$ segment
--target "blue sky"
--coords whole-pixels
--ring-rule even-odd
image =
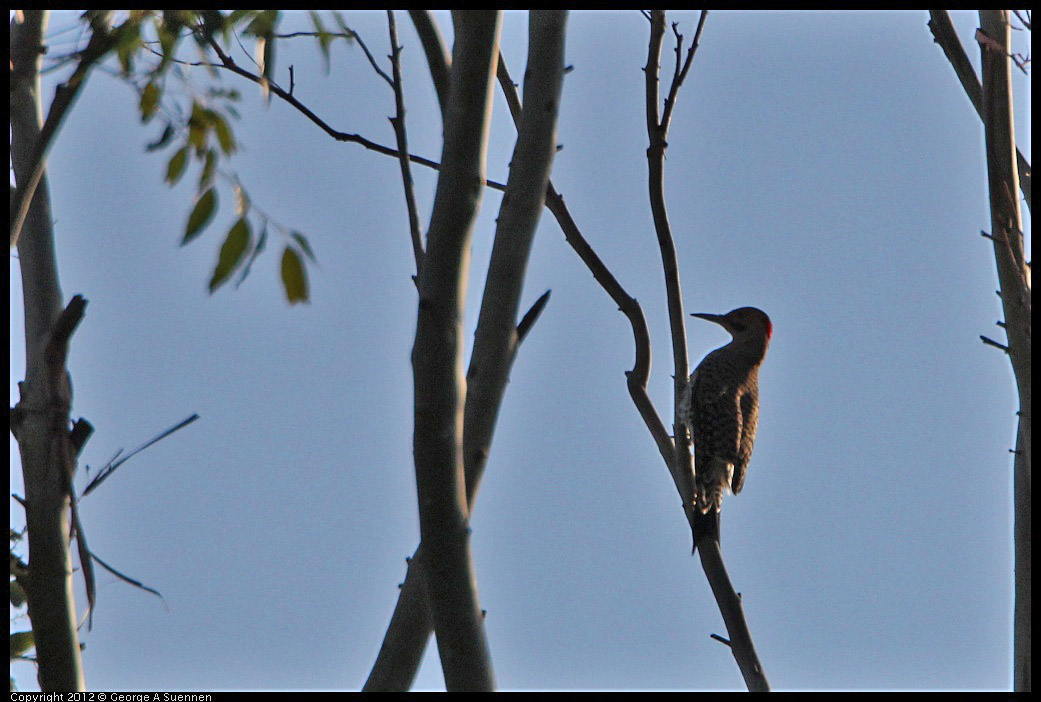
[[[776,329],[762,373],[760,432],[743,493],[724,502],[723,554],[774,689],[1008,689],[1011,685],[1011,459],[1017,401],[1007,358],[979,342],[980,333],[1002,340],[993,252],[978,231],[989,228],[981,124],[920,13],[711,12],[668,137],[667,194],[688,311],[720,312],[751,304],[768,311]],[[164,593],[165,603],[101,573],[93,631],[83,634],[89,690],[358,689],[375,659],[418,535],[412,452],[411,350],[415,329],[414,268],[397,160],[333,140],[277,98],[265,107],[256,87],[225,73],[220,80],[244,93],[235,131],[242,149],[231,162],[258,207],[309,237],[320,264],[310,270],[311,304],[289,307],[279,285],[277,234],[241,287],[205,292],[224,233],[233,221],[231,188],[220,191],[224,208],[206,235],[179,249],[196,172],[171,191],[161,181],[168,155],[143,152],[159,129],[139,125],[135,95],[118,80],[98,72],[89,83],[48,158],[62,292],[91,301],[70,353],[75,412],[97,427],[80,462],[98,468],[120,447],[131,448],[194,412],[202,419],[136,457],[81,504],[90,544],[101,558]],[[744,689],[729,651],[708,635],[726,632],[696,557],[672,481],[625,390],[634,349],[628,323],[574,254],[547,211],[537,234],[522,306],[552,288],[552,299],[516,359],[472,524],[474,558],[498,684],[503,689]],[[671,413],[671,351],[660,261],[647,202],[643,81],[648,25],[638,12],[584,12],[570,15],[565,82],[553,179],[586,237],[647,314],[655,353],[650,392],[661,414]],[[356,47],[335,44],[328,78],[312,39],[279,44],[279,80],[293,63],[298,97],[334,127],[390,145],[393,96]],[[412,152],[438,158],[441,128],[434,94],[411,23],[398,13]],[[500,197],[487,190],[474,238],[468,319],[473,330]],[[488,176],[504,181],[515,135],[502,97],[495,97]],[[20,273],[11,255],[11,403],[24,372]],[[522,12],[505,15],[501,47],[516,81],[524,74],[527,22]],[[384,13],[344,14],[381,60],[388,52]],[[724,331],[692,318],[687,330],[692,364],[728,339]],[[1030,158],[1029,79],[1013,74],[1021,150]],[[414,689],[444,689],[433,640]],[[428,223],[436,176],[415,169],[423,225]],[[954,21],[975,64],[975,13],[955,12]],[[34,670],[24,663],[14,669],[21,690],[35,689]],[[11,439],[11,490],[22,493],[17,447]],[[698,13],[669,13],[690,40]],[[306,13],[287,13],[281,29],[309,29]],[[75,14],[58,11],[50,23],[54,34],[75,24]],[[74,31],[52,43],[68,51]],[[12,526],[23,520],[12,500]]]

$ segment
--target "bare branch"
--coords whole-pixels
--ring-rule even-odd
[[[449,99],[445,113],[443,165],[439,178],[428,234],[428,244],[418,282],[420,296],[414,352],[415,416],[414,448],[422,543],[429,552],[423,563],[443,671],[448,690],[494,690],[494,680],[469,547],[468,510],[463,466],[462,433],[463,425],[462,326],[469,243],[482,192],[484,152],[491,107],[491,82],[498,53],[499,14],[495,11],[454,12],[456,38]]]
[[[327,32],[321,33],[313,31],[300,31],[282,34],[275,34],[273,37],[283,39],[301,37],[318,37],[322,34],[333,37],[338,37],[350,40],[356,41],[363,51],[369,63],[378,76],[393,87],[394,83],[392,79],[380,66],[360,35],[355,31],[348,28],[348,32]]]
[[[320,128],[337,141],[359,144],[365,148],[386,155],[396,157],[400,154],[397,150],[372,141],[357,134],[341,132],[333,128],[299,100],[273,82],[269,82],[270,92],[290,104]],[[221,62],[212,65],[229,71],[260,85],[262,77],[242,68],[211,38],[207,41],[217,54]],[[436,170],[441,169],[438,162],[416,155],[408,154],[408,158],[411,162]],[[505,184],[490,180],[484,180],[484,186],[501,191],[505,190]]]
[[[409,227],[416,266],[417,276],[421,270],[424,253],[421,228],[415,197],[413,180],[410,166],[406,127],[402,76],[400,66],[400,55],[402,48],[398,43],[396,24],[393,10],[387,10],[388,28],[391,47],[392,79],[391,84],[394,91],[396,111],[395,117],[389,119],[394,129],[398,150],[398,156],[409,219]]]
[[[946,10],[929,10],[930,18],[928,25],[934,37],[934,41],[942,48],[978,115],[983,119],[982,102],[982,87],[973,67],[959,39],[950,16]],[[1031,208],[1031,165],[1017,148],[1016,155],[1021,190],[1028,208]]]
[[[665,28],[665,13],[659,9],[651,12],[651,28],[647,63],[645,69],[647,123],[649,146],[647,150],[650,203],[661,255],[665,280],[674,358],[674,425],[675,451],[667,462],[682,498],[685,512],[694,533],[696,548],[700,553],[702,565],[728,629],[731,651],[750,691],[769,691],[769,684],[758,658],[744,617],[740,599],[729,579],[721,555],[717,529],[711,531],[698,529],[704,522],[695,515],[693,469],[684,419],[679,414],[680,399],[687,390],[688,367],[685,322],[676,251],[666,208],[664,190],[664,164],[668,128],[679,85],[687,73],[698,40],[696,36],[684,66],[675,77],[665,104],[665,113],[659,123],[657,117],[659,60]],[[706,18],[703,10],[699,23],[698,36]],[[677,65],[681,39],[677,31]]]
[[[76,452],[69,427],[71,388],[64,365],[70,336],[83,309],[75,297],[68,312],[62,313],[62,298],[56,262],[49,194],[43,165],[47,147],[60,122],[58,110],[53,109],[51,136],[45,139],[40,122],[40,53],[48,15],[44,10],[26,10],[16,14],[11,23],[11,93],[10,98],[11,164],[19,193],[13,199],[26,209],[17,228],[12,220],[12,236],[24,227],[24,236],[16,236],[23,291],[26,357],[25,380],[19,383],[20,400],[12,412],[12,425],[22,462],[27,540],[32,573],[26,588],[27,603],[36,647],[40,685],[43,692],[84,690],[84,681],[76,622],[70,546],[70,472],[75,463]]]
[[[46,156],[65,118],[79,94],[91,70],[97,62],[103,58],[116,43],[116,37],[108,30],[106,13],[100,13],[92,19],[92,34],[87,46],[81,53],[76,69],[66,82],[58,86],[33,151],[31,176],[24,182],[20,182],[11,207],[10,248],[16,246],[33,197],[45,170]],[[42,49],[42,45],[21,48],[22,51],[30,51],[31,55],[19,58],[19,66],[27,59],[33,60]],[[33,79],[20,69],[12,71],[12,80],[22,80]]]
[[[547,290],[542,296],[540,296],[524,315],[516,327],[517,344],[522,343],[528,333],[541,314],[549,300],[551,294],[551,290]]]
[[[645,87],[649,146],[647,150],[650,204],[662,261],[670,323],[674,366],[674,398],[673,433],[675,444],[672,459],[667,462],[681,497],[684,510],[693,531],[694,527],[694,477],[689,446],[689,437],[678,414],[678,409],[682,395],[686,392],[689,373],[685,321],[677,257],[664,198],[664,168],[666,139],[678,88],[675,81],[665,105],[665,113],[659,123],[658,114],[658,80],[659,60],[665,28],[665,13],[656,9],[651,14],[652,19],[647,62],[645,69]],[[681,81],[689,67],[689,63],[676,79]]]
[[[1009,11],[1005,10],[981,10],[977,39],[980,45],[982,68],[981,116],[984,123],[989,197],[991,214],[991,239],[993,243],[1008,341],[1007,347],[983,336],[982,341],[1007,351],[1016,381],[1020,410],[1014,468],[1015,599],[1014,608],[1014,690],[1031,690],[1031,428],[1032,424],[1031,295],[1030,276],[1025,257],[1019,201],[1011,195],[1018,190],[1015,139],[1012,105]]]
[[[446,50],[439,30],[431,12],[427,10],[409,10],[409,14],[419,37],[431,72],[431,78],[437,93],[442,112],[444,112],[448,99],[450,59]]]
[[[680,62],[682,51],[683,36],[678,31],[676,22],[672,25],[677,43],[675,50],[676,56],[675,70],[671,87],[665,105],[661,125],[667,132],[675,105],[679,89],[686,77],[700,43],[700,39],[705,22],[707,18],[708,10],[701,10],[698,24],[693,41],[689,49],[685,60],[681,68]]]

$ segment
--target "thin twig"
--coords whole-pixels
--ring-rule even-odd
[[[413,179],[409,162],[402,75],[400,65],[400,55],[402,48],[398,43],[396,24],[393,10],[387,9],[388,29],[391,47],[391,58],[393,80],[390,82],[394,92],[396,115],[389,119],[394,129],[398,150],[398,158],[400,166],[409,220],[409,226],[416,267],[417,278],[421,270],[424,253],[421,228],[415,196]]]
[[[683,37],[678,31],[677,24],[673,23],[673,30],[677,40],[676,53],[676,65],[672,84],[665,105],[661,123],[662,128],[668,129],[669,124],[675,105],[679,89],[686,77],[700,43],[700,39],[705,22],[707,18],[708,11],[702,9],[695,35],[681,69],[680,65]]]
[[[336,130],[318,116],[309,108],[274,82],[268,82],[271,93],[286,101],[334,139],[341,142],[357,143],[367,149],[389,156],[398,156],[398,150],[383,145],[356,134],[350,134]],[[261,84],[261,77],[241,67],[228,55],[223,50],[215,40],[208,38],[208,42],[217,54],[221,62],[213,65],[232,72],[257,84]],[[408,153],[408,158],[411,162],[436,170],[440,170],[440,164],[436,161]],[[496,181],[487,180],[483,183],[490,188],[501,191],[505,191],[505,185]]]
[[[706,16],[706,11],[702,11],[697,32],[684,65],[674,77],[661,120],[657,117],[660,56],[665,28],[665,11],[655,9],[652,13],[647,63],[645,69],[647,124],[649,146],[647,150],[650,203],[661,256],[666,287],[674,360],[674,397],[676,404],[674,431],[676,448],[668,463],[683,500],[685,513],[691,524],[703,568],[730,636],[729,645],[749,691],[769,691],[769,684],[758,658],[744,615],[740,597],[734,589],[725,568],[720,549],[717,530],[715,535],[696,529],[693,506],[693,473],[688,445],[689,437],[678,412],[680,394],[686,391],[688,366],[685,324],[676,251],[666,208],[664,189],[664,162],[668,129],[679,86],[687,74]],[[683,37],[674,29],[677,39],[677,66]]]
[[[92,21],[93,31],[87,46],[81,53],[78,65],[68,80],[57,88],[33,151],[33,167],[30,178],[24,183],[19,183],[11,208],[10,237],[10,248],[16,246],[34,195],[46,168],[46,156],[65,118],[79,94],[91,70],[97,62],[101,60],[116,43],[118,36],[108,31],[105,25],[108,15],[100,15]],[[19,77],[12,74],[12,81]]]
[[[318,37],[322,35],[347,39],[356,41],[362,49],[375,72],[385,81],[393,87],[393,79],[381,68],[373,55],[359,34],[354,30],[348,28],[348,32],[328,32],[300,31],[283,34],[275,34],[274,37],[282,39],[301,37]]]
[[[946,10],[929,10],[930,18],[928,26],[932,33],[935,41],[941,47],[955,71],[956,75],[978,115],[983,119],[982,104],[982,85],[959,39],[950,16]],[[1020,181],[1020,189],[1027,207],[1031,209],[1031,165],[1017,147],[1016,152],[1017,165]]]
[[[524,315],[516,327],[517,340],[518,347],[523,341],[534,324],[538,319],[549,300],[551,294],[551,290],[547,290],[544,294],[540,296]]]

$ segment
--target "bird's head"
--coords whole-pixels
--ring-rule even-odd
[[[728,331],[736,341],[749,340],[762,340],[767,343],[772,335],[772,323],[767,314],[757,308],[751,307],[741,307],[722,315],[703,313],[694,313],[690,315],[718,324]]]

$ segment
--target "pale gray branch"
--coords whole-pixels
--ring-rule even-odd
[[[12,412],[11,429],[18,443],[25,486],[25,507],[30,569],[26,594],[37,654],[39,685],[44,692],[83,690],[85,686],[77,633],[70,547],[70,471],[76,460],[68,426],[71,395],[62,350],[67,350],[68,336],[52,333],[62,313],[62,299],[56,263],[48,185],[43,165],[46,146],[42,141],[39,69],[42,43],[48,17],[47,11],[27,10],[16,14],[11,24],[12,81],[10,99],[11,160],[19,198],[26,203],[22,235],[17,238],[24,307],[26,358],[25,381],[19,384],[21,399]]]
[[[981,115],[984,123],[989,197],[991,216],[991,236],[997,268],[1008,343],[1007,350],[1015,378],[1020,401],[1014,469],[1014,530],[1015,552],[1014,658],[1014,690],[1023,692],[1031,689],[1031,436],[1032,414],[1031,316],[1032,300],[1029,269],[1025,257],[1019,201],[1014,195],[1018,190],[1015,139],[1012,103],[1009,12],[1005,10],[981,10],[978,34],[982,64]]]
[[[494,11],[453,12],[456,37],[444,129],[445,139],[426,252],[419,278],[419,307],[413,359],[415,394],[414,451],[422,544],[426,550],[423,564],[442,666],[448,690],[493,690],[494,679],[471,555],[463,464],[462,435],[465,383],[462,372],[462,327],[471,234],[483,191],[485,146],[490,122],[491,85],[498,53],[499,13]]]

